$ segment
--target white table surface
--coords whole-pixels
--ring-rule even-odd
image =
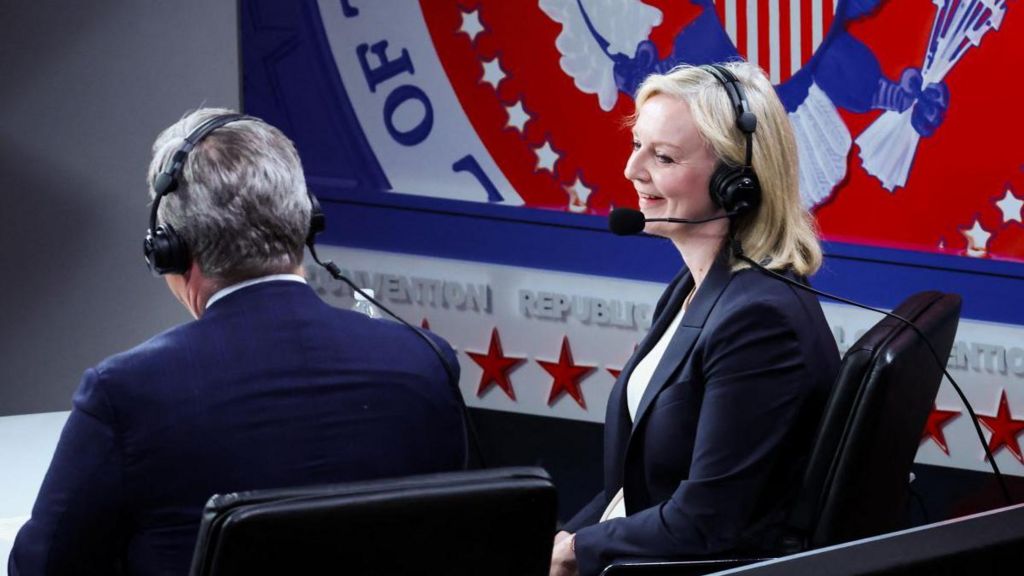
[[[35,499],[69,412],[46,413],[0,417],[0,462],[4,463],[0,477],[0,573],[5,573],[8,559],[17,531],[28,519]]]

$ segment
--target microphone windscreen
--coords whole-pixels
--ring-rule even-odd
[[[643,213],[637,210],[621,208],[615,208],[609,215],[608,221],[610,231],[617,235],[631,235],[641,233],[645,226],[645,217]]]

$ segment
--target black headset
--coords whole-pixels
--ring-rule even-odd
[[[236,113],[215,116],[203,122],[185,137],[183,144],[173,153],[164,168],[154,179],[152,186],[155,194],[149,218],[149,226],[144,241],[144,255],[148,266],[154,275],[175,274],[184,274],[191,266],[191,256],[187,245],[169,223],[156,224],[159,205],[163,197],[178,189],[180,177],[189,154],[199,143],[215,130],[229,123],[244,120],[262,122],[258,118]],[[307,191],[311,205],[311,221],[306,240],[307,245],[313,243],[316,236],[326,228],[325,216],[315,196]]]
[[[761,186],[752,165],[752,157],[753,135],[756,130],[757,119],[751,110],[741,84],[735,75],[724,66],[712,64],[699,66],[718,80],[725,90],[734,109],[737,128],[744,134],[746,141],[745,163],[741,166],[734,166],[720,160],[710,180],[709,187],[710,196],[714,202],[728,213],[733,214],[756,209],[761,200]]]

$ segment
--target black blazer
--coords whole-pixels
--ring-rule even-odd
[[[28,523],[19,532],[10,557],[10,574],[187,574],[203,505],[215,493],[340,482],[460,469],[465,451],[460,408],[442,366],[428,345],[404,326],[329,307],[310,287],[296,282],[272,281],[241,289],[214,303],[199,320],[176,327],[127,352],[111,357],[86,372],[73,401],[73,407]],[[441,349],[457,367],[452,349],[438,338]]]
[[[625,385],[636,365],[656,343],[677,314],[694,281],[685,269],[669,285],[657,305],[652,328],[624,369],[610,394],[605,423],[605,489],[564,527],[576,535],[575,549],[581,575],[597,574],[612,561],[630,558],[665,558],[712,555],[738,549],[769,550],[795,494],[824,404],[838,371],[840,355],[816,297],[754,269],[731,272],[725,250],[696,293],[639,403],[635,423],[630,420],[626,405]],[[624,487],[627,517],[596,524],[606,506],[620,487]]]

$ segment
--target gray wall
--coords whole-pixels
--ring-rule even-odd
[[[167,291],[163,280],[149,276],[140,252],[148,215],[145,176],[150,146],[157,133],[189,109],[204,105],[239,107],[239,63],[236,6],[234,0],[104,0],[97,2],[42,0],[4,0],[0,5],[0,249],[4,277],[0,282],[0,416],[70,409],[70,398],[85,368],[189,317]]]

